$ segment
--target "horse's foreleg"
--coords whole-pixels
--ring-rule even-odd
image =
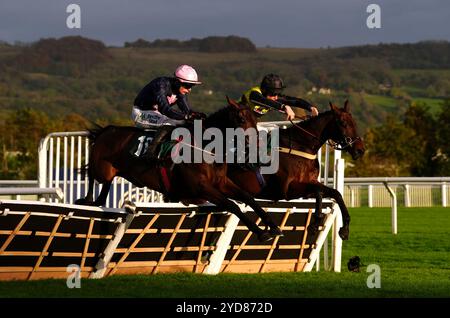
[[[203,184],[201,188],[202,197],[225,211],[235,214],[247,227],[251,231],[256,234],[260,241],[270,241],[274,237],[267,231],[261,229],[244,214],[239,207],[239,206],[230,200],[222,193],[211,185],[207,185]]]
[[[311,222],[309,226],[309,230],[313,233],[316,233],[319,229],[319,227],[323,219],[324,215],[322,212],[322,194],[320,186],[315,184],[313,184],[309,186],[309,187],[315,198],[315,207],[314,218],[313,222]]]
[[[315,199],[315,212],[313,216],[313,219],[308,227],[308,231],[312,233],[316,233],[317,232],[322,221],[324,216],[322,212],[322,196],[323,198],[322,184],[318,183],[310,183],[302,182],[304,183],[294,181],[289,184],[287,195],[287,199],[289,200],[301,198],[314,197]]]
[[[231,198],[242,202],[246,204],[251,207],[256,214],[261,218],[262,222],[270,228],[270,234],[275,236],[279,236],[283,235],[281,230],[274,222],[267,212],[263,210],[253,197],[248,193],[240,188],[236,185],[229,178],[223,186],[223,192],[227,194]]]
[[[326,197],[330,197],[334,199],[337,203],[341,211],[343,221],[343,225],[340,229],[339,232],[339,236],[344,240],[348,240],[349,234],[349,229],[350,217],[349,213],[342,196],[340,192],[335,189],[327,187],[323,185],[322,186],[322,191]]]

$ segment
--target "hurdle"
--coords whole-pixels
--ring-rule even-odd
[[[139,188],[120,178],[115,178],[105,208],[73,205],[76,198],[84,196],[87,191],[87,177],[80,174],[81,168],[88,163],[89,153],[88,132],[60,132],[52,133],[42,139],[39,148],[39,165],[38,184],[41,189],[58,192],[58,197],[47,196],[37,201],[0,200],[0,279],[31,279],[67,277],[67,265],[78,265],[82,277],[97,278],[120,274],[183,272],[214,274],[230,272],[236,273],[260,273],[276,271],[311,271],[314,267],[320,269],[320,255],[323,251],[324,269],[340,272],[342,243],[338,231],[342,224],[341,212],[334,201],[323,200],[323,218],[317,233],[309,233],[308,228],[316,203],[312,199],[273,202],[258,200],[261,206],[283,230],[284,236],[267,243],[260,243],[236,217],[211,205],[197,206],[163,202],[161,194],[146,188]],[[321,150],[318,154],[321,170],[320,180],[326,184],[333,168],[333,186],[343,194],[344,163],[339,151],[334,151],[334,164],[330,165],[330,149],[326,146],[324,157]],[[240,208],[263,229],[261,222],[250,208],[240,204]],[[287,122],[261,123],[260,127],[269,129],[275,125],[284,126]],[[95,194],[102,188],[95,185]],[[328,245],[331,240],[331,252]]]
[[[282,228],[284,236],[262,244],[234,215],[221,211],[215,211],[216,207],[211,205],[197,206],[185,206],[178,204],[144,203],[122,209],[91,207],[67,204],[32,201],[2,200],[0,204],[0,280],[20,279],[25,280],[52,278],[68,278],[67,267],[77,264],[82,278],[100,278],[114,275],[189,272],[202,274],[235,273],[255,273],[291,271],[310,271],[319,258],[319,253],[336,219],[340,217],[339,208],[332,201],[324,200],[323,211],[325,215],[317,233],[308,233],[308,227],[314,207],[314,200],[307,200],[275,203],[261,200],[261,205]],[[333,240],[334,270],[340,271],[340,252]],[[257,223],[261,222],[250,208],[240,205]]]

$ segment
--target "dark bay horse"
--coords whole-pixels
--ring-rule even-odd
[[[344,240],[348,239],[349,231],[350,216],[340,193],[336,190],[326,186],[318,181],[319,171],[319,160],[313,157],[327,140],[332,140],[343,150],[347,151],[355,160],[364,154],[364,143],[357,134],[356,124],[350,113],[349,101],[345,101],[345,107],[341,109],[330,103],[331,110],[322,113],[318,116],[302,122],[280,131],[280,140],[279,167],[276,174],[263,175],[266,186],[262,187],[254,171],[244,170],[236,165],[229,165],[228,175],[237,185],[256,197],[275,201],[314,197],[316,201],[315,212],[315,222],[311,222],[311,230],[315,231],[318,227],[319,219],[322,215],[321,210],[322,197],[334,198],[339,206],[343,216],[343,226],[339,231],[339,235]]]
[[[220,211],[228,211],[238,216],[249,229],[256,234],[261,241],[267,241],[282,233],[266,212],[259,206],[251,195],[237,186],[227,175],[227,163],[183,163],[174,164],[170,155],[160,164],[150,164],[146,161],[130,155],[129,147],[130,141],[138,139],[143,130],[133,127],[108,126],[100,129],[90,131],[90,137],[92,144],[88,168],[89,186],[86,198],[77,200],[77,204],[104,205],[113,179],[117,176],[123,177],[137,186],[144,187],[163,193],[171,201],[198,204],[207,201],[216,205]],[[203,122],[203,128],[215,127],[222,131],[224,136],[226,128],[256,128],[256,119],[249,107],[239,104],[228,98],[228,106],[207,117]],[[248,218],[234,202],[229,199],[238,200],[250,206],[269,229],[263,230]],[[93,202],[93,191],[94,179],[103,185],[101,192],[97,199]],[[164,170],[166,174],[166,180],[169,184],[162,182]],[[189,131],[193,131],[193,124],[185,126]]]

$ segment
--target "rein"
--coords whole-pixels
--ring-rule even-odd
[[[306,133],[317,140],[321,141],[320,140],[320,139],[312,133],[308,131],[292,121],[293,120],[289,120],[293,126],[297,128]],[[301,117],[297,117],[295,118],[299,118]]]
[[[205,150],[202,148],[183,141],[178,141],[177,144],[178,145],[182,144],[183,145],[187,146],[193,149],[207,154],[214,157],[215,155],[216,154]]]
[[[289,134],[289,144],[290,144],[289,148],[283,147],[278,147],[278,151],[280,152],[289,154],[302,157],[311,160],[313,160],[317,158],[317,154],[312,154],[298,150],[292,149],[291,140],[291,134]],[[294,127],[304,132],[312,137],[317,140],[320,141],[320,139],[312,133],[308,131],[292,121],[293,120],[289,120]],[[297,117],[296,115],[296,118],[304,119],[303,118]]]

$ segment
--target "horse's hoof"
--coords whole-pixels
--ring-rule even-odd
[[[342,240],[348,240],[349,236],[349,231],[348,227],[342,227],[339,231],[339,235]]]
[[[265,231],[264,231],[258,235],[258,238],[260,242],[268,242],[274,239],[274,236],[269,233],[271,232]]]
[[[280,227],[276,226],[272,227],[270,227],[269,233],[271,234],[269,235],[276,236],[284,236],[284,235]]]

